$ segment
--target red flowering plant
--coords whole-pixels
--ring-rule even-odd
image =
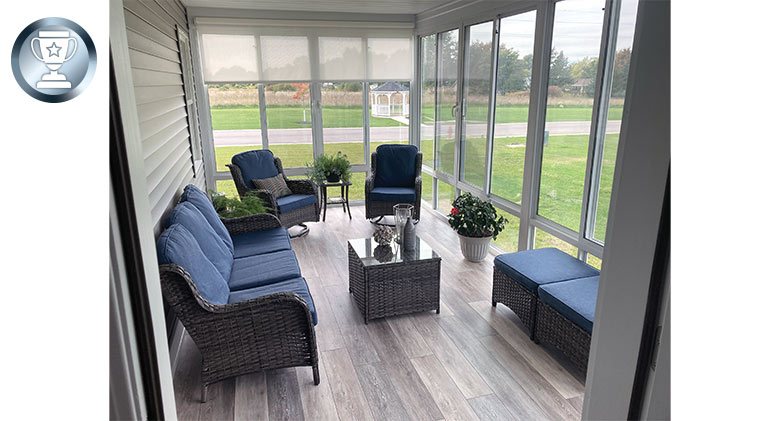
[[[465,193],[457,198],[453,203],[453,207],[448,216],[449,225],[459,234],[468,237],[492,237],[496,239],[499,233],[503,230],[507,220],[502,216],[498,215],[494,206],[489,202],[478,198],[469,193]]]

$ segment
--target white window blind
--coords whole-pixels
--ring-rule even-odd
[[[196,23],[201,40],[201,53],[205,83],[276,82],[309,81],[345,81],[410,80],[412,76],[412,24],[401,23],[293,21],[278,21],[255,19],[237,19],[197,18]]]

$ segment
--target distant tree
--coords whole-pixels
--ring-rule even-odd
[[[598,59],[595,57],[586,57],[581,60],[571,65],[571,74],[574,80],[584,79],[588,81],[588,82],[584,89],[584,93],[589,96],[593,95],[595,91],[595,81],[598,64]]]
[[[549,85],[563,88],[572,84],[574,80],[571,74],[571,67],[568,62],[568,60],[563,51],[558,52],[553,48],[551,55],[551,63],[549,75]]]
[[[613,73],[612,91],[611,96],[614,97],[621,98],[625,96],[626,91],[631,52],[630,48],[626,48],[617,52],[615,62],[615,67]]]
[[[304,99],[308,98],[309,92],[309,84],[307,83],[292,83],[294,84],[290,84],[295,88],[295,93],[293,96],[294,99]]]
[[[532,55],[527,55],[521,59],[518,51],[501,44],[499,48],[498,73],[497,84],[497,92],[502,95],[512,92],[524,91],[529,88],[529,84],[531,71]]]

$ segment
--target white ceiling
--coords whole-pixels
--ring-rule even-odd
[[[317,12],[365,13],[402,14],[416,14],[447,3],[453,2],[453,0],[181,0],[186,7],[203,7],[239,9],[279,10],[284,11]]]

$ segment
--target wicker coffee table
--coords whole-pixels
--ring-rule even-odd
[[[358,307],[364,315],[364,321],[396,315],[435,310],[438,314],[440,310],[439,298],[441,257],[426,243],[417,236],[415,250],[406,252],[400,245],[394,242],[389,245],[381,246],[372,238],[348,240],[349,277],[349,290],[352,294]]]

